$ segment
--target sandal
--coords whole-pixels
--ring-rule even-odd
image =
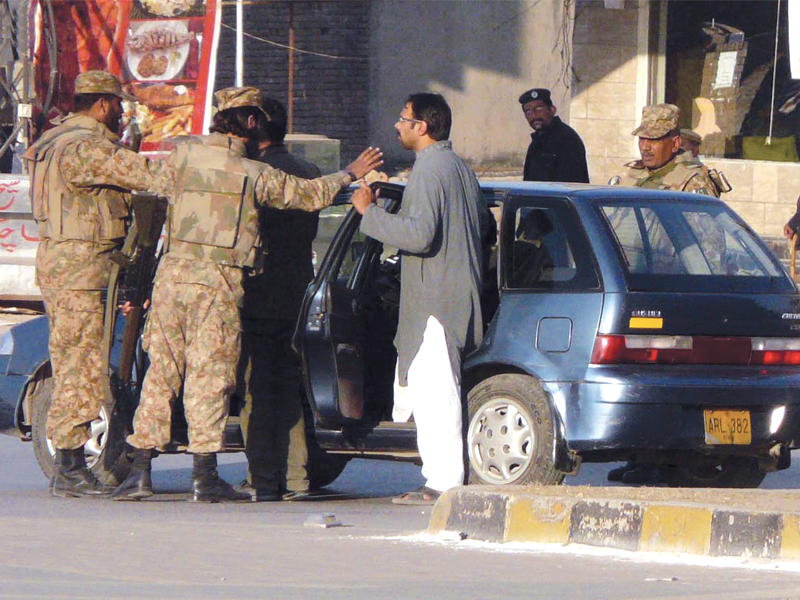
[[[436,500],[441,496],[441,492],[423,485],[419,488],[415,490],[407,492],[399,496],[392,498],[392,503],[400,505],[431,505],[435,504]]]

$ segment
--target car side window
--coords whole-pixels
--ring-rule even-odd
[[[583,255],[589,252],[587,245],[575,243],[586,237],[577,222],[577,216],[570,210],[565,202],[552,199],[544,199],[538,202],[515,206],[512,202],[504,218],[504,253],[505,288],[563,290],[596,288],[599,284],[590,259]]]

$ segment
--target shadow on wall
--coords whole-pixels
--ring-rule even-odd
[[[446,95],[454,114],[453,139],[458,151],[470,161],[485,162],[516,153],[520,169],[528,142],[527,127],[520,113],[517,98],[522,91],[536,86],[551,87],[558,102],[563,98],[569,78],[568,61],[572,41],[561,29],[566,8],[575,0],[515,0],[459,2],[445,1],[403,2],[380,0],[372,3],[371,43],[371,139],[381,146],[389,159],[409,160],[408,154],[399,148],[392,126],[407,94],[423,90],[440,91]]]

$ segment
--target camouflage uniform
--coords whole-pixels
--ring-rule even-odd
[[[156,276],[150,315],[145,332],[145,343],[151,360],[134,420],[134,432],[127,441],[137,449],[163,448],[170,440],[171,404],[183,386],[184,407],[189,428],[189,452],[203,454],[221,451],[230,393],[235,389],[236,367],[240,352],[243,269],[257,268],[259,256],[258,207],[262,206],[317,211],[329,205],[338,191],[353,180],[345,171],[313,180],[299,179],[247,158],[244,144],[235,138],[215,133],[205,138],[191,138],[177,147],[168,160],[160,184],[170,203],[165,254]],[[220,109],[260,105],[260,92],[252,88],[229,88],[216,93]]]
[[[641,160],[632,161],[625,165],[629,170],[622,176],[621,185],[654,189],[674,190],[702,194],[719,198],[719,191],[709,175],[708,169],[699,161],[686,152],[682,150],[671,160],[660,168],[650,171],[643,165]]]
[[[68,450],[79,448],[89,439],[89,423],[97,418],[105,391],[102,348],[104,308],[100,293],[108,286],[111,252],[120,247],[130,221],[130,198],[124,190],[148,190],[161,166],[119,145],[118,136],[101,123],[82,112],[64,117],[27,150],[23,158],[30,161],[33,209],[41,240],[36,255],[36,281],[41,290],[50,325],[49,349],[54,382],[54,393],[47,424],[47,434],[57,448]],[[76,93],[104,93],[112,78],[122,96],[118,81],[108,73],[93,71],[81,75],[76,82]]]

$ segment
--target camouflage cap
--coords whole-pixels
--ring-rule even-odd
[[[117,96],[128,101],[136,101],[135,97],[123,92],[120,82],[114,75],[106,71],[96,70],[91,70],[78,75],[75,80],[75,94],[108,94]]]
[[[679,129],[678,122],[680,114],[679,108],[672,104],[658,104],[644,107],[642,111],[642,119],[641,123],[631,134],[640,138],[655,139],[665,136],[671,131]]]
[[[690,129],[680,129],[680,134],[683,139],[699,144],[702,142],[702,136],[694,131]]]
[[[214,93],[218,108],[220,111],[232,108],[243,107],[252,107],[261,108],[262,98],[262,93],[259,89],[252,87],[229,87],[218,91]]]

